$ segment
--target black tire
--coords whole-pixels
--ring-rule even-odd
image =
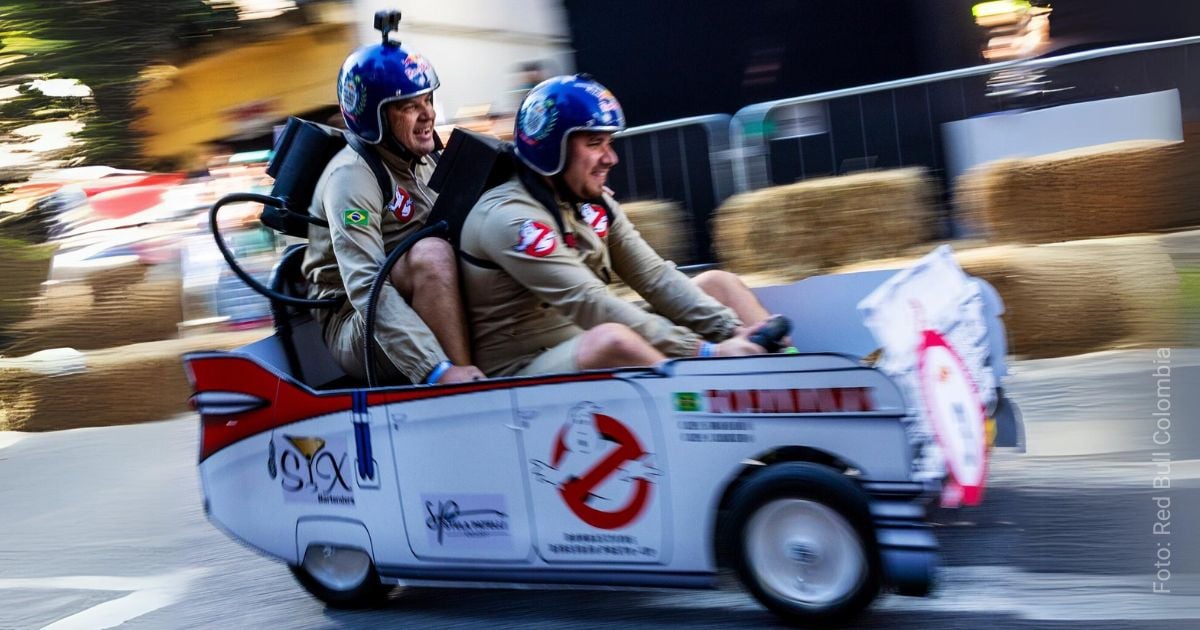
[[[757,473],[736,490],[731,500],[729,517],[722,532],[724,547],[732,551],[734,564],[741,581],[760,603],[789,623],[812,626],[840,624],[858,614],[871,603],[879,591],[882,571],[879,552],[866,495],[856,483],[831,468],[811,463],[783,463],[770,466]],[[824,579],[826,573],[834,576],[834,585],[806,600],[802,592],[810,587],[802,576],[817,575]],[[769,524],[776,524],[780,536],[790,540],[771,541]],[[767,532],[767,540],[750,541],[752,520],[755,532]],[[789,576],[802,585],[790,592],[778,585],[789,583]],[[801,542],[791,542],[790,537],[801,536]],[[793,530],[788,532],[782,524],[791,524]],[[777,541],[780,547],[777,556],[773,548]]]
[[[392,585],[382,583],[373,564],[369,564],[363,579],[353,586],[341,588],[333,588],[315,577],[302,565],[288,565],[294,576],[305,590],[331,608],[340,609],[360,609],[377,607],[385,603],[393,589]]]

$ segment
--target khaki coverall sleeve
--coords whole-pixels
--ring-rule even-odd
[[[348,163],[333,173],[324,194],[323,202],[330,228],[332,246],[348,297],[359,317],[365,325],[370,288],[387,254],[384,249],[381,227],[384,202],[377,181],[368,169]],[[448,359],[432,332],[421,318],[391,285],[389,280],[379,293],[376,309],[374,336],[387,358],[412,382],[421,384],[438,363]],[[345,211],[355,209],[365,211],[367,225],[355,225],[346,219]]]
[[[693,281],[675,267],[674,263],[665,260],[645,241],[632,223],[615,202],[608,201],[613,215],[610,221],[609,251],[614,271],[658,312],[672,321],[689,328],[711,341],[722,341],[732,336],[736,328],[742,324],[733,311],[702,291]]]
[[[676,325],[664,317],[649,313],[610,293],[605,285],[582,261],[575,250],[567,247],[558,231],[552,228],[555,245],[553,251],[539,258],[516,248],[522,224],[532,219],[546,226],[554,225],[544,209],[519,200],[510,200],[493,209],[482,225],[486,237],[479,242],[486,258],[498,265],[519,283],[582,328],[589,329],[604,323],[621,323],[631,328],[661,352],[670,357],[695,356],[702,338],[687,328]]]

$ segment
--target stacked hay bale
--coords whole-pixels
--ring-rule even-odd
[[[1200,224],[1200,163],[1191,147],[1182,142],[1135,141],[1120,142],[1030,158],[1002,160],[977,167],[960,178],[956,187],[955,203],[961,215],[972,225],[981,228],[992,239],[1003,242],[1040,243],[1086,237],[1106,236],[1178,228]]]
[[[771,271],[790,279],[798,279],[829,268],[882,257],[895,256],[930,238],[935,187],[924,169],[908,168],[817,179],[744,193],[730,198],[716,212],[714,223],[714,241],[717,254],[729,270],[739,273]]]
[[[81,350],[106,348],[175,337],[182,317],[181,283],[176,273],[166,268],[154,269],[136,262],[108,269],[95,271],[84,280],[65,281],[49,287],[37,301],[31,317],[11,327],[12,337],[3,347],[3,354],[10,356],[26,354],[49,348],[69,347]]]
[[[1177,336],[1180,322],[1175,308],[1180,298],[1179,282],[1170,256],[1156,236],[1132,236],[1037,245],[1004,245],[956,251],[955,258],[967,273],[985,280],[999,292],[1006,304],[1004,319],[1012,353],[1031,358],[1062,356],[1116,347],[1170,344]],[[917,258],[866,263],[842,268],[839,273],[884,268],[904,268],[916,262]]]
[[[86,352],[59,371],[36,355],[14,358],[0,358],[0,430],[43,431],[144,422],[163,419],[187,411],[191,388],[186,378],[181,358],[184,353],[205,350],[228,350],[250,343],[270,333],[265,329],[138,344]]]
[[[620,205],[621,209],[649,244],[665,259],[680,262],[691,259],[692,232],[685,213],[677,202],[666,200],[635,202]]]
[[[35,299],[40,293],[42,283],[47,279],[55,246],[42,244],[33,244],[18,239],[0,238],[0,347],[4,346],[5,340],[16,334],[12,329],[13,325],[25,319],[32,313]]]

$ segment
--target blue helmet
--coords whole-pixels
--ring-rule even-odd
[[[547,176],[558,174],[564,168],[567,152],[566,147],[570,133],[580,131],[615,132],[625,129],[625,118],[620,104],[609,90],[587,75],[571,75],[551,78],[534,87],[526,96],[516,117],[513,137],[517,156],[534,171]]]
[[[389,41],[381,44],[361,47],[350,54],[342,65],[337,82],[338,99],[343,117],[350,131],[367,143],[378,144],[383,138],[384,120],[383,107],[387,103],[419,96],[436,90],[441,84],[431,64],[418,53]]]

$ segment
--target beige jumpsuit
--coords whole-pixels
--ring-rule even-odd
[[[489,376],[575,371],[573,339],[586,330],[608,321],[627,325],[668,357],[695,356],[702,340],[720,341],[730,337],[741,323],[732,311],[703,292],[671,263],[662,259],[644,240],[613,199],[605,197],[612,215],[600,204],[559,205],[567,231],[573,235],[576,247],[569,247],[549,211],[539,204],[516,177],[484,193],[465,221],[461,237],[461,249],[467,256],[462,268],[476,364]],[[619,277],[647,301],[655,312],[651,313],[609,292],[608,285]]]
[[[367,162],[348,146],[332,158],[317,183],[309,213],[328,220],[330,228],[309,228],[309,243],[302,269],[309,284],[309,298],[350,297],[340,308],[317,311],[327,345],[347,375],[365,379],[362,354],[369,289],[384,259],[402,240],[424,226],[437,195],[426,184],[435,166],[431,159],[408,161],[380,147],[375,147],[391,176],[394,194],[384,201],[379,185]],[[423,382],[432,370],[447,357],[430,329],[390,283],[384,285],[377,302],[374,334],[377,345],[373,353],[377,371],[387,381]]]

